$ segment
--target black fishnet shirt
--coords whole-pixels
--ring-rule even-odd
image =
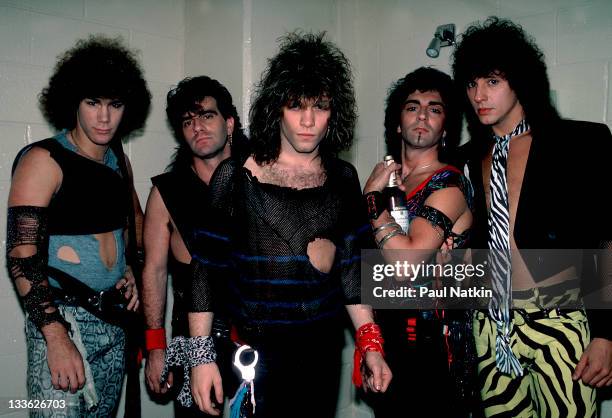
[[[223,311],[241,328],[259,333],[298,324],[311,324],[337,317],[346,304],[360,303],[360,250],[371,236],[356,171],[349,163],[335,159],[328,165],[326,182],[320,187],[299,190],[260,182],[245,168],[228,159],[219,166],[210,183],[211,200],[214,212],[208,229],[198,232],[211,238],[206,253],[195,255],[191,310],[197,312],[214,310]],[[316,238],[326,238],[336,245],[334,265],[330,273],[323,273],[312,267],[307,255],[307,245]]]

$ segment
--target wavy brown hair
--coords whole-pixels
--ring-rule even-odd
[[[481,124],[469,101],[466,92],[467,84],[477,78],[487,77],[492,74],[498,74],[508,81],[509,85],[516,95],[528,119],[534,139],[541,136],[546,127],[558,120],[559,115],[550,98],[550,86],[543,53],[535,43],[534,39],[525,32],[521,26],[509,20],[496,17],[490,17],[481,23],[477,22],[469,26],[462,35],[453,55],[453,70],[455,82],[462,90],[462,99],[471,138],[476,141],[476,149],[483,153],[492,139],[490,127]]]
[[[331,112],[328,133],[319,146],[320,155],[324,164],[329,157],[335,156],[341,151],[349,148],[353,140],[353,133],[357,116],[352,71],[348,60],[338,47],[325,39],[325,33],[302,33],[298,31],[282,37],[278,54],[268,61],[268,65],[255,91],[255,95],[249,116],[250,122],[249,128],[250,136],[251,154],[259,165],[276,161],[280,152],[280,123],[282,115],[282,107],[293,101],[305,99],[317,99],[324,96],[330,99]]]
[[[397,132],[403,107],[408,96],[417,90],[424,92],[435,91],[439,93],[445,108],[445,115],[444,128],[446,132],[445,147],[439,147],[439,159],[448,163],[449,155],[459,146],[462,122],[462,116],[459,105],[455,86],[450,76],[443,72],[429,67],[421,67],[394,82],[390,88],[386,102],[385,115],[385,139],[388,153],[392,155],[397,162],[401,162],[402,134]]]
[[[103,35],[91,35],[88,39],[79,39],[73,47],[60,56],[48,85],[42,91],[39,97],[39,105],[47,121],[58,130],[65,129],[73,129],[76,125],[76,116],[79,104],[84,98],[102,98],[117,99],[124,103],[125,109],[115,138],[122,138],[133,131],[143,127],[150,109],[151,96],[135,53],[126,47],[120,38],[110,38]]]
[[[234,120],[234,127],[232,135],[232,156],[240,161],[245,157],[247,143],[247,139],[244,134],[239,115],[234,105],[230,92],[219,81],[203,75],[195,77],[188,77],[180,81],[177,86],[168,92],[166,112],[168,121],[178,144],[172,162],[168,168],[172,170],[192,165],[193,152],[186,142],[183,133],[182,124],[186,113],[196,113],[199,109],[199,103],[206,97],[213,97],[222,116],[226,120],[231,116]]]

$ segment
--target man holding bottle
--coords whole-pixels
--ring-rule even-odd
[[[364,188],[371,223],[378,248],[386,250],[431,250],[431,255],[451,237],[455,248],[465,247],[472,222],[472,190],[468,181],[458,169],[442,162],[459,141],[461,119],[451,78],[438,70],[422,67],[408,74],[393,85],[388,96],[385,115],[385,135],[388,151],[398,163],[391,161],[380,162],[374,169]],[[387,393],[371,397],[377,418],[395,416],[397,412],[406,408],[406,393],[433,409],[432,416],[468,416],[471,399],[471,371],[464,361],[471,346],[468,341],[450,341],[450,335],[471,335],[466,328],[471,323],[463,310],[451,315],[440,310],[379,310],[376,316],[385,339],[386,358],[394,376]],[[405,208],[398,207],[398,198],[390,199],[389,191],[396,184],[405,194]],[[407,227],[401,226],[391,213],[400,214],[407,211],[409,223]],[[420,257],[427,255],[427,251],[418,251]],[[453,355],[458,362],[447,362]],[[447,401],[440,401],[441,396],[448,397]]]

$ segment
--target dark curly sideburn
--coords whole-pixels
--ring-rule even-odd
[[[395,161],[401,164],[402,135],[396,131],[400,123],[402,110],[407,97],[415,91],[425,92],[434,91],[439,93],[445,108],[445,117],[444,128],[446,132],[445,147],[439,147],[439,160],[447,162],[448,157],[459,144],[461,132],[462,116],[455,86],[450,76],[436,69],[428,67],[421,67],[401,78],[391,85],[386,102],[384,127],[385,125],[385,139],[388,153],[394,157]]]
[[[349,148],[353,140],[353,133],[357,115],[352,73],[350,63],[338,47],[331,42],[325,40],[325,32],[315,34],[296,32],[288,34],[280,40],[280,49],[277,55],[270,59],[259,83],[256,87],[253,103],[249,114],[251,154],[257,163],[261,165],[276,161],[280,152],[280,132],[281,108],[291,101],[303,99],[316,99],[326,95],[330,100],[331,110],[328,133],[319,146],[320,155],[324,164],[330,157],[334,157],[341,151]]]
[[[239,115],[233,103],[233,99],[227,88],[218,81],[207,76],[188,77],[180,81],[176,87],[168,92],[167,99],[166,116],[178,145],[171,164],[168,168],[172,170],[191,165],[193,156],[193,152],[186,142],[182,131],[183,116],[188,113],[196,113],[199,109],[199,103],[206,97],[211,97],[215,99],[218,108],[225,121],[231,116],[234,120],[234,127],[232,135],[232,156],[240,161],[247,155],[247,139],[244,134]]]
[[[535,43],[534,39],[525,32],[521,26],[511,21],[492,16],[481,23],[477,22],[469,26],[461,37],[453,55],[453,72],[455,81],[462,90],[463,102],[470,135],[482,145],[481,151],[487,148],[491,137],[491,128],[481,124],[465,93],[468,82],[496,73],[505,78],[516,95],[525,112],[531,127],[533,137],[539,137],[549,123],[554,123],[560,117],[550,98],[550,85],[543,53]]]
[[[103,35],[92,35],[86,39],[78,40],[73,47],[60,56],[47,86],[42,91],[39,97],[39,105],[47,121],[57,130],[76,128],[76,115],[79,104],[84,98],[105,98],[121,100],[126,107],[115,137],[121,139],[135,130],[143,128],[150,109],[151,96],[135,53],[126,47],[120,38],[110,38]]]

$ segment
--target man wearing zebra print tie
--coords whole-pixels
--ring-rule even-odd
[[[590,263],[552,256],[542,250],[530,257],[526,249],[573,249],[611,248],[612,226],[609,204],[605,203],[598,181],[606,176],[607,158],[612,151],[612,136],[606,125],[561,119],[550,99],[550,89],[543,54],[521,27],[509,21],[493,17],[468,27],[454,53],[453,71],[456,82],[466,90],[464,101],[471,141],[463,147],[468,171],[475,190],[475,233],[472,241],[474,248],[489,248],[498,262],[492,270],[492,283],[495,294],[488,311],[480,311],[474,319],[480,389],[485,416],[534,417],[546,416],[583,417],[597,416],[595,388],[612,385],[612,334],[606,310],[584,310],[581,296],[589,276]]]

